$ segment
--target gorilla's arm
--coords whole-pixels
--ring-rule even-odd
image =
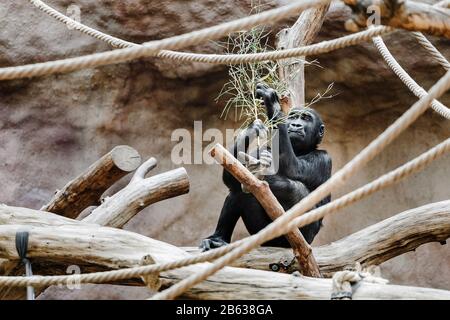
[[[311,191],[315,189],[331,177],[332,163],[331,158],[328,153],[324,150],[316,150],[306,155],[297,157],[297,166],[285,168],[286,174],[289,178],[302,181],[304,183],[309,187]]]
[[[223,172],[222,177],[224,184],[228,187],[230,191],[241,191],[241,183],[230,173],[226,170],[224,168]],[[234,157],[237,158],[238,154],[238,142],[236,141],[233,147],[233,148],[232,152]]]
[[[266,109],[268,118],[277,124],[278,131],[279,153],[279,166],[278,173],[287,176],[288,178],[295,179],[289,175],[293,173],[291,169],[299,167],[297,158],[290,141],[286,124],[283,118],[285,118],[285,114],[281,110],[278,95],[274,90],[263,85],[258,84],[257,87],[256,95],[262,98]],[[294,180],[300,180],[299,178]]]
[[[232,150],[230,150],[234,157],[249,168],[246,163],[245,158],[238,154],[241,152],[247,153],[250,145],[250,141],[254,141],[254,139],[258,136],[264,135],[265,130],[267,130],[264,125],[261,121],[257,119],[252,123],[244,130],[240,132],[236,139]],[[237,180],[225,169],[223,172],[223,181],[228,188],[232,191],[242,191],[241,183]],[[253,155],[255,157],[260,160],[259,150],[258,149],[257,154]]]

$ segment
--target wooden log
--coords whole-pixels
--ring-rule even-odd
[[[283,208],[271,191],[267,182],[258,179],[229,152],[220,144],[216,144],[210,151],[211,156],[217,161],[240,182],[244,185],[247,190],[252,193],[262,206],[272,220],[276,219],[285,213]],[[299,263],[299,270],[303,275],[315,277],[321,277],[319,268],[312,253],[312,249],[306,241],[298,229],[285,235],[291,246],[295,256]]]
[[[321,28],[327,12],[329,8],[329,4],[308,9],[302,12],[298,19],[292,27],[284,29],[278,34],[278,41],[277,48],[281,50],[286,49],[294,48],[311,44],[314,40]],[[287,88],[290,94],[289,103],[285,101],[281,103],[283,111],[287,115],[291,106],[302,107],[305,103],[305,92],[304,61],[306,57],[302,56],[294,59],[281,60],[279,70],[281,79],[287,84]]]
[[[125,224],[141,210],[153,203],[184,194],[189,191],[189,181],[187,173],[184,168],[179,168],[144,179],[143,177],[148,170],[138,170],[133,178],[127,186],[113,196],[105,199],[102,205],[93,210],[91,214],[83,219],[83,222],[94,223],[105,226],[120,228]],[[148,165],[153,163],[151,159],[138,169],[150,168]]]
[[[110,227],[121,228],[139,212],[148,206],[154,203],[189,192],[189,182],[186,170],[184,168],[180,168],[167,172],[145,179],[145,175],[151,170],[156,167],[157,163],[156,158],[150,158],[138,168],[127,186],[112,196],[104,199],[102,205],[93,210],[90,214],[82,220],[84,222],[97,224]],[[160,284],[155,280],[155,275],[148,275],[144,280],[148,287],[156,291]],[[149,264],[153,260],[149,254],[142,259],[141,264]],[[16,267],[14,273],[9,273],[17,275],[20,270]],[[44,288],[37,289],[37,295],[42,292]],[[132,279],[131,284],[137,281]],[[13,267],[9,264],[5,266]]]
[[[140,211],[146,207],[156,202],[183,194],[189,192],[189,181],[185,168],[180,168],[167,172],[145,179],[145,175],[156,166],[156,159],[150,158],[139,167],[128,185],[122,190],[110,197],[104,199],[104,202],[98,207],[88,216],[83,219],[83,222],[101,224],[99,225],[121,228],[125,224]],[[0,260],[0,270],[1,274],[16,275],[23,273],[20,265],[15,262]],[[23,293],[21,290],[16,290],[17,292],[0,290],[0,299],[11,297],[17,298],[22,297]],[[37,290],[36,295],[37,295],[43,290]]]
[[[353,20],[358,26],[365,27],[368,25],[376,23],[397,28],[413,31],[418,31],[436,36],[443,36],[450,39],[450,10],[445,7],[435,6],[420,2],[401,0],[344,0],[344,3],[348,5],[354,13]]]
[[[319,265],[322,274],[327,277],[331,277],[335,272],[353,267],[357,261],[364,267],[380,264],[402,254],[414,250],[423,244],[433,242],[446,243],[446,239],[450,238],[450,200],[429,204],[403,212],[370,226],[330,244],[313,248],[313,252]],[[286,260],[291,261],[293,256],[290,249],[267,247],[260,247],[245,255],[234,262],[231,266],[264,270],[271,270],[270,265],[279,263]],[[198,254],[202,251],[197,248],[183,248],[189,253]],[[290,273],[299,267],[294,259],[294,265],[289,267]]]
[[[10,224],[0,225],[0,257],[13,260],[18,258],[14,245],[15,233],[27,227],[30,234],[28,255],[35,264],[45,261],[68,265],[81,263],[99,267],[102,271],[106,268],[115,269],[139,265],[143,257],[150,254],[156,263],[168,262],[188,256],[185,251],[169,244],[127,231],[72,220],[46,212],[39,212],[29,209],[4,206],[0,206],[0,219]],[[332,288],[332,280],[290,275],[265,271],[227,267],[203,282],[195,286],[185,293],[181,298],[205,299],[329,299]],[[450,299],[450,291],[360,282],[353,295],[353,299]],[[171,285],[205,268],[208,264],[202,263],[160,273],[160,277],[163,287]],[[22,222],[18,225],[10,223]]]
[[[55,213],[66,217],[75,218],[86,208],[92,205],[98,205],[102,194],[107,189],[118,180],[127,174],[135,170],[141,164],[141,158],[138,152],[134,149],[125,145],[121,145],[114,148],[93,164],[84,172],[68,183],[54,195],[50,202],[43,206],[41,210]]]

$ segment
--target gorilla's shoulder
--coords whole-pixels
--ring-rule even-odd
[[[332,162],[332,159],[328,152],[325,150],[320,149],[316,150],[318,156],[322,158],[326,164],[331,166]]]
[[[322,149],[318,149],[315,151],[317,155],[323,156],[331,159],[331,157],[327,151]]]

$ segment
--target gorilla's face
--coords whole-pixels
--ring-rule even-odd
[[[295,153],[299,153],[308,152],[316,148],[323,138],[325,128],[319,115],[315,110],[308,108],[293,108],[290,112],[286,123],[289,137]]]

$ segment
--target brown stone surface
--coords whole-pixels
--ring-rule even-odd
[[[227,76],[225,67],[145,59],[140,61],[30,80],[0,82],[0,202],[38,209],[50,198],[54,191],[116,145],[127,144],[139,150],[143,158],[156,157],[159,162],[156,173],[176,167],[170,160],[171,150],[176,143],[171,141],[171,134],[177,127],[192,130],[194,120],[202,120],[203,129],[217,128],[223,131],[240,124],[218,118],[223,106],[214,101]],[[368,43],[361,46],[344,49],[318,57],[321,67],[306,67],[307,100],[325,90],[329,83],[334,82],[334,98],[317,103],[316,107],[323,116],[327,129],[323,145],[333,157],[334,172],[340,168],[412,104],[416,99],[386,66],[372,45]],[[249,10],[249,1],[230,2],[225,0],[165,1],[133,0],[95,1],[79,0],[82,22],[128,40],[139,42],[170,36],[246,15]],[[186,165],[191,183],[191,190],[189,194],[153,205],[141,212],[125,228],[178,245],[196,245],[213,231],[226,191],[221,181],[221,168],[217,165]],[[37,10],[27,2],[12,2],[0,5],[0,66],[17,65],[108,50],[107,45],[70,30]],[[314,244],[328,243],[406,209],[449,198],[450,155],[435,162],[422,172],[392,187],[326,218],[322,229]],[[334,198],[363,184],[412,158],[450,136],[448,122],[429,110],[379,156],[372,161],[343,188],[333,193]],[[382,275],[395,283],[450,289],[450,246],[431,243],[382,265]],[[443,74],[443,70],[429,58],[406,32],[385,37],[387,45],[416,80],[427,89]],[[110,286],[86,286],[80,291],[52,289],[45,293],[44,298],[143,298],[149,295],[145,288],[118,289]],[[345,33],[343,23],[350,13],[340,6],[333,6],[318,40],[334,38]],[[449,41],[432,38],[437,47],[450,58]],[[63,11],[73,2],[52,0],[48,3]],[[218,48],[213,43],[192,50],[213,52]],[[241,238],[247,234],[240,222],[234,238]],[[450,106],[448,93],[441,101]]]

